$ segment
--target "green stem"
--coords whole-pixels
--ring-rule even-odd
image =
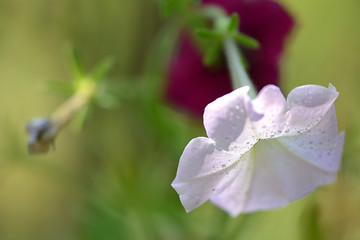
[[[92,79],[86,78],[79,82],[77,89],[74,95],[57,108],[50,118],[53,127],[55,127],[59,131],[65,127],[71,120],[76,113],[87,104],[89,103],[94,96],[96,92],[97,85]]]
[[[255,87],[249,77],[242,63],[240,50],[238,48],[234,40],[230,37],[226,37],[223,42],[225,53],[227,60],[228,65],[231,75],[231,77],[233,89],[236,89],[241,87],[248,86],[250,87],[249,94],[251,98],[255,98],[257,94],[256,88]]]
[[[77,112],[88,104],[94,96],[96,91],[96,83],[91,79],[86,78],[80,81],[75,94],[60,106],[55,111],[50,117],[38,117],[34,119],[27,123],[26,129],[29,134],[28,143],[28,149],[29,153],[44,153],[48,152],[51,146],[54,146],[54,141],[60,130],[62,129],[70,122],[74,115]]]

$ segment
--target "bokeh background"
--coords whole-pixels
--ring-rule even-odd
[[[184,147],[191,138],[204,134],[201,122],[162,100],[162,87],[165,81],[161,61],[167,54],[153,49],[166,22],[156,1],[132,0],[0,0],[0,240],[93,239],[260,239],[314,239],[353,240],[360,239],[360,111],[359,106],[360,44],[360,0],[281,0],[282,4],[291,12],[298,25],[289,40],[282,62],[281,87],[286,95],[294,87],[305,84],[335,85],[340,94],[336,104],[340,130],[346,130],[346,140],[342,166],[337,183],[318,189],[310,195],[282,209],[240,216],[232,219],[208,202],[187,215],[170,184],[175,176],[179,157]],[[70,126],[61,133],[56,142],[56,150],[44,155],[29,155],[26,150],[25,124],[31,117],[48,115],[66,98],[48,89],[49,81],[71,81],[71,70],[66,50],[70,44],[77,49],[86,67],[91,70],[103,57],[112,56],[115,60],[115,65],[109,75],[108,81],[116,86],[120,99],[118,107],[110,110],[94,108],[83,130]],[[169,49],[171,33],[163,45],[160,49]]]

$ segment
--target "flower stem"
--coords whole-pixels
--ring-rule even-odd
[[[61,130],[70,122],[74,115],[76,113],[85,106],[91,101],[95,94],[96,88],[96,83],[91,79],[84,79],[79,82],[76,93],[54,111],[55,112],[49,117],[37,117],[32,120],[27,124],[26,129],[29,134],[28,141],[28,149],[29,153],[45,153],[54,145],[54,141],[60,130]]]
[[[68,124],[73,117],[75,113],[79,111],[83,107],[92,99],[95,93],[96,87],[95,83],[90,79],[86,79],[81,81],[77,90],[75,94],[57,108],[51,116],[50,119],[53,125],[56,126],[60,130]]]
[[[242,63],[241,57],[241,53],[236,44],[234,40],[230,37],[226,37],[223,41],[223,43],[229,69],[230,70],[233,89],[236,89],[245,86],[250,86],[249,95],[251,98],[255,98],[257,94],[256,88],[255,87],[249,77]]]

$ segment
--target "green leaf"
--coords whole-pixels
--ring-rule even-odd
[[[231,32],[236,31],[238,29],[239,25],[239,17],[237,13],[233,13],[231,16],[230,21],[228,27],[228,31]]]
[[[103,90],[98,93],[95,100],[97,104],[98,105],[103,108],[108,109],[112,109],[119,106],[119,102],[120,103],[116,95],[105,90]]]
[[[103,80],[106,75],[111,69],[114,65],[114,59],[110,57],[103,59],[93,70],[91,73],[92,78],[97,82]]]
[[[301,233],[302,234],[301,239],[314,240],[323,240],[325,239],[322,227],[321,226],[321,213],[318,204],[317,204],[314,199],[307,208],[305,208],[300,219],[301,227],[302,230]]]
[[[75,48],[71,47],[70,48],[70,57],[73,73],[75,79],[77,78],[81,78],[85,76],[85,69],[81,61],[78,53]]]
[[[87,122],[91,112],[92,108],[91,109],[91,104],[88,104],[86,105],[78,111],[74,118],[72,122],[72,124],[75,128],[76,130],[80,132],[84,127]]]
[[[201,0],[193,0],[193,2],[197,4],[201,3]]]
[[[206,49],[205,54],[203,60],[203,61],[206,66],[210,66],[215,63],[218,59],[220,55],[221,49],[221,41],[215,41],[214,43],[210,45],[210,47]]]
[[[196,32],[197,35],[204,38],[219,38],[220,36],[220,34],[218,32],[211,30],[203,28],[199,29],[197,29]]]
[[[166,17],[172,14],[182,8],[187,1],[183,0],[165,0],[163,4],[164,14]]]
[[[236,33],[232,35],[234,39],[242,45],[249,48],[256,49],[260,47],[260,43],[255,39],[251,37],[241,33]]]

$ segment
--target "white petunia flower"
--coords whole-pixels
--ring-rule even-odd
[[[280,208],[308,194],[318,187],[335,181],[342,154],[344,141],[344,131],[337,136],[337,123],[334,102],[338,95],[336,89],[330,83],[329,88],[315,85],[307,85],[298,87],[291,91],[286,100],[277,86],[269,85],[264,87],[255,99],[251,100],[248,95],[249,87],[243,87],[219,98],[206,106],[204,114],[204,125],[208,137],[199,137],[190,141],[181,156],[176,177],[172,185],[179,195],[181,201],[187,212],[192,210],[209,200],[233,216],[243,212]]]

